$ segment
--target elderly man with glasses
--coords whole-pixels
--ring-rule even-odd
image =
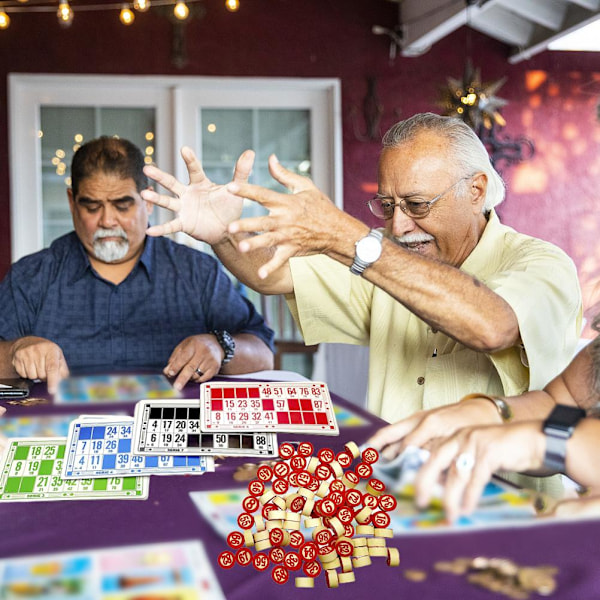
[[[371,211],[386,227],[373,229],[339,209],[307,179],[284,169],[273,155],[268,161],[271,175],[292,193],[284,194],[246,183],[254,160],[249,150],[239,158],[231,184],[216,186],[205,177],[200,163],[188,147],[181,150],[191,177],[187,186],[152,166],[145,173],[174,193],[174,198],[143,191],[144,198],[179,213],[174,221],[148,230],[153,236],[182,230],[211,244],[222,261],[244,282],[264,293],[285,294],[307,344],[334,342],[370,345],[368,409],[391,422],[423,410],[447,404],[474,390],[490,396],[518,394],[528,389],[541,389],[569,363],[578,341],[581,323],[581,297],[575,267],[565,253],[549,243],[521,234],[501,224],[493,208],[504,199],[504,184],[492,166],[484,146],[470,128],[459,120],[426,113],[395,124],[384,137],[378,172],[378,194],[368,202]],[[242,197],[254,200],[268,209],[269,215],[240,220]],[[468,401],[476,421],[478,412],[498,415],[496,406],[486,398]]]

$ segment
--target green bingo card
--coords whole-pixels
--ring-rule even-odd
[[[34,501],[57,500],[108,499],[147,499],[149,485],[147,477],[116,477],[89,479],[62,479],[61,474],[64,462],[66,438],[46,438],[42,439],[24,438],[14,438],[9,440],[0,474],[0,501]]]

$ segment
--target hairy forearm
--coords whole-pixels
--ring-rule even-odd
[[[235,346],[235,354],[233,359],[220,370],[222,374],[229,375],[246,373],[263,370],[269,370],[273,368],[274,361],[273,354],[266,344],[259,338],[251,334],[238,334],[234,336]]]
[[[19,376],[12,364],[12,350],[13,341],[0,341],[0,377],[7,378],[14,378]]]

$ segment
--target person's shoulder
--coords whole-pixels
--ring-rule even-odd
[[[44,266],[54,263],[60,263],[73,249],[77,243],[77,238],[75,232],[71,232],[54,240],[49,247],[23,257],[12,265],[12,270],[25,272],[32,271],[37,271]]]
[[[199,265],[208,268],[216,268],[219,264],[217,259],[208,253],[201,250],[172,240],[166,237],[154,238],[153,242],[157,252],[161,257],[170,259],[170,261],[179,266],[186,265]]]

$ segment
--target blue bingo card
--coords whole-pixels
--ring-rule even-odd
[[[113,475],[123,476],[134,475],[201,474],[214,471],[214,461],[212,457],[184,455],[178,456],[144,456],[133,453],[132,446],[135,420],[131,417],[100,417],[84,416],[71,422],[64,465],[63,476],[71,479],[105,477]]]

